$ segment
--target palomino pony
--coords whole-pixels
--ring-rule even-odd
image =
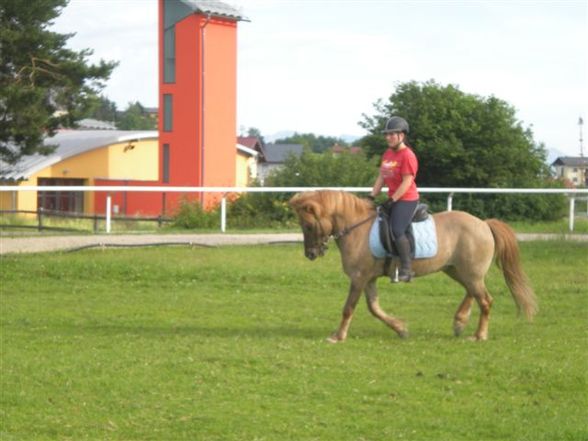
[[[433,214],[437,234],[438,252],[434,257],[414,260],[412,268],[416,277],[442,271],[461,284],[466,290],[465,297],[455,313],[453,327],[455,335],[459,336],[469,321],[473,300],[478,303],[481,315],[473,340],[487,340],[489,315],[493,300],[485,285],[485,277],[495,257],[518,308],[530,321],[537,311],[537,306],[534,293],[521,266],[518,243],[514,234],[508,225],[496,219],[483,221],[464,212],[453,211]],[[354,311],[362,292],[366,294],[369,311],[391,328],[401,337],[408,336],[407,327],[403,321],[387,314],[379,305],[376,284],[377,277],[390,275],[399,264],[395,259],[386,269],[385,260],[373,257],[369,247],[369,233],[376,211],[373,203],[342,191],[325,191],[304,192],[296,195],[290,200],[290,205],[298,216],[304,237],[305,256],[311,260],[324,255],[329,238],[333,236],[340,250],[343,269],[351,281],[349,291],[338,330],[329,337],[328,341],[335,343],[346,339]]]

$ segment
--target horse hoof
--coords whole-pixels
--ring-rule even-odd
[[[328,343],[332,344],[336,344],[343,341],[343,339],[341,339],[336,336],[330,336],[324,340]]]
[[[455,337],[459,337],[462,333],[465,327],[466,326],[459,325],[455,325],[453,329],[454,335]]]
[[[474,335],[467,338],[468,341],[479,342],[486,341],[487,339],[487,337],[482,337]]]
[[[402,331],[398,331],[398,335],[401,339],[405,339],[409,338],[409,334],[408,330],[400,330]]]

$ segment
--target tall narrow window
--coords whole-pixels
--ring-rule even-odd
[[[163,144],[163,154],[162,175],[162,179],[163,183],[169,183],[170,173],[170,148],[169,144]]]
[[[169,94],[164,94],[163,98],[163,107],[164,105],[163,114],[163,131],[168,132],[173,131],[173,95]]]
[[[175,66],[176,62],[175,57],[175,25],[164,30],[164,45],[163,49],[164,53],[164,70],[163,74],[164,78],[164,83],[175,83]]]

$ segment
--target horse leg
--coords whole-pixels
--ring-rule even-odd
[[[350,285],[348,296],[342,313],[342,319],[337,331],[327,338],[327,342],[334,343],[344,341],[347,337],[348,330],[353,316],[354,311],[362,291],[362,286],[353,280]]]
[[[466,294],[455,315],[454,318],[453,328],[455,336],[460,336],[464,329],[468,323],[470,318],[472,306],[474,299],[470,294]]]
[[[487,340],[488,334],[489,316],[493,300],[482,280],[469,288],[468,293],[476,299],[480,309],[480,315],[478,327],[476,332],[472,338],[472,340],[481,341]]]
[[[408,337],[408,331],[404,322],[401,320],[388,315],[386,313],[379,305],[378,297],[375,280],[371,280],[367,285],[365,290],[368,308],[372,315],[382,321],[391,328],[402,338]]]
[[[474,301],[474,297],[467,292],[463,300],[457,310],[454,316],[453,327],[455,337],[456,336],[460,336],[464,329],[467,325],[470,319],[472,306]],[[458,274],[455,268],[451,267],[444,270],[447,275],[456,281],[463,285],[463,283]]]

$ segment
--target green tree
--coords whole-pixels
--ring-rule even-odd
[[[353,154],[349,152],[344,152],[336,156],[329,153],[317,154],[306,148],[301,156],[290,155],[285,161],[284,166],[269,175],[265,185],[279,187],[364,187],[372,185],[378,172],[377,158],[369,160],[362,154]],[[284,193],[249,193],[242,196],[232,203],[229,208],[229,214],[235,224],[246,227],[265,225],[270,226],[294,224],[294,219],[286,201],[293,195]]]
[[[102,121],[116,122],[118,118],[119,111],[117,109],[117,105],[104,96],[100,95],[93,98],[90,104],[88,110],[83,117],[96,119]]]
[[[156,120],[153,118],[146,112],[144,107],[138,102],[130,103],[125,111],[119,114],[116,125],[118,129],[125,130],[153,130],[157,129],[156,124]]]
[[[308,133],[303,134],[295,133],[292,136],[276,140],[275,143],[289,144],[300,144],[316,153],[321,153],[327,151],[336,144],[343,146],[347,146],[347,143],[342,139],[330,137]]]
[[[532,131],[516,118],[515,109],[506,102],[493,96],[487,97],[464,93],[455,85],[442,86],[431,80],[424,83],[411,82],[400,84],[386,102],[379,99],[374,105],[375,113],[370,116],[364,114],[360,124],[371,133],[359,141],[369,156],[380,156],[387,147],[381,131],[390,115],[400,115],[407,119],[410,125],[409,143],[419,158],[419,171],[416,182],[422,187],[468,187],[505,188],[542,187],[548,185],[549,171],[546,161],[546,152],[544,146],[534,141]],[[527,217],[544,218],[560,214],[562,198],[552,198],[549,205],[539,195],[532,198],[517,196],[476,195],[475,198],[455,198],[463,204],[457,207],[485,217],[492,215],[507,218]],[[426,196],[433,200],[437,198]]]
[[[14,163],[22,156],[37,153],[49,154],[52,148],[43,145],[43,137],[54,134],[58,127],[73,127],[76,120],[84,115],[93,98],[104,85],[104,81],[108,79],[117,63],[101,61],[97,64],[88,64],[87,57],[93,53],[88,49],[77,52],[66,48],[66,43],[74,34],[60,34],[48,30],[53,21],[67,4],[67,0],[36,0],[31,2],[18,0],[2,0],[0,5],[0,155],[4,161]]]
[[[487,98],[464,93],[455,86],[442,86],[432,81],[421,84],[412,82],[401,84],[386,103],[380,101],[375,104],[376,115],[366,116],[360,124],[371,133],[372,138],[367,140],[369,154],[381,155],[386,147],[381,132],[388,117],[394,114],[400,115],[408,120],[411,128],[409,143],[418,155],[420,164],[419,183],[424,186],[504,187],[509,186],[519,187],[536,184],[549,175],[548,168],[545,162],[546,153],[543,145],[535,143],[531,130],[523,127],[521,122],[516,119],[515,109],[504,101],[492,96]]]
[[[265,145],[265,140],[261,133],[261,132],[258,128],[252,127],[248,128],[245,132],[245,127],[242,126],[240,129],[240,136],[244,136],[255,137],[259,139],[262,145]]]
[[[371,186],[377,174],[377,159],[369,160],[362,154],[354,154],[345,152],[335,156],[329,153],[318,154],[305,150],[301,156],[290,155],[286,160],[283,167],[271,174],[267,179],[267,186],[313,186],[346,187]]]

